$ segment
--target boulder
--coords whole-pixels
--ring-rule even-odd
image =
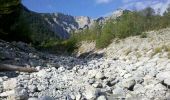
[[[98,79],[102,79],[104,76],[104,74],[100,71],[96,73],[95,78]]]
[[[28,100],[28,95],[29,95],[26,89],[19,87],[21,88],[15,88],[14,91],[13,89],[9,95],[8,93],[8,100]]]
[[[97,71],[95,70],[89,70],[88,73],[88,78],[94,78],[97,73]]]
[[[129,89],[133,88],[135,84],[135,80],[133,79],[127,79],[123,81],[122,80],[122,85],[124,88],[128,88]]]
[[[168,86],[170,86],[170,78],[168,78],[164,80],[164,84]]]
[[[3,88],[6,90],[11,90],[17,87],[17,79],[15,78],[11,78],[13,79],[10,79],[6,81],[3,82]]]
[[[161,72],[156,75],[156,78],[161,81],[165,80],[166,79],[170,79],[170,71],[164,71],[166,72]]]
[[[99,91],[99,90],[91,86],[87,86],[86,88],[85,95],[86,99],[96,99],[97,95],[98,97]]]
[[[97,100],[107,100],[107,98],[103,95],[102,95],[98,97]]]

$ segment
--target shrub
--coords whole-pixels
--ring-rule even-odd
[[[147,38],[147,34],[148,33],[144,32],[139,36],[142,38]]]

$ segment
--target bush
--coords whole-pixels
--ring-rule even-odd
[[[147,34],[148,33],[144,32],[139,36],[142,38],[147,38]]]

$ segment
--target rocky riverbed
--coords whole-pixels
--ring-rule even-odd
[[[149,32],[147,38],[134,37],[130,37],[124,40],[115,41],[107,48],[101,51],[94,55],[83,58],[78,58],[69,56],[59,56],[43,53],[37,51],[29,45],[21,42],[13,42],[11,43],[0,40],[0,59],[1,63],[13,64],[28,67],[35,67],[40,71],[35,73],[7,72],[0,72],[0,99],[3,100],[115,100],[119,99],[136,100],[163,100],[170,99],[170,62],[169,55],[170,51],[169,47],[170,41],[170,29],[166,29],[155,32]]]

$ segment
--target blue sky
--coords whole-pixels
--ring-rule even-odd
[[[47,13],[52,13],[59,12],[75,16],[88,16],[94,18],[107,15],[119,8],[126,9],[133,9],[138,10],[143,9],[149,6],[150,6],[156,10],[157,10],[160,8],[162,14],[164,12],[170,3],[170,0],[22,0],[22,2],[25,6],[31,10],[36,12]]]

